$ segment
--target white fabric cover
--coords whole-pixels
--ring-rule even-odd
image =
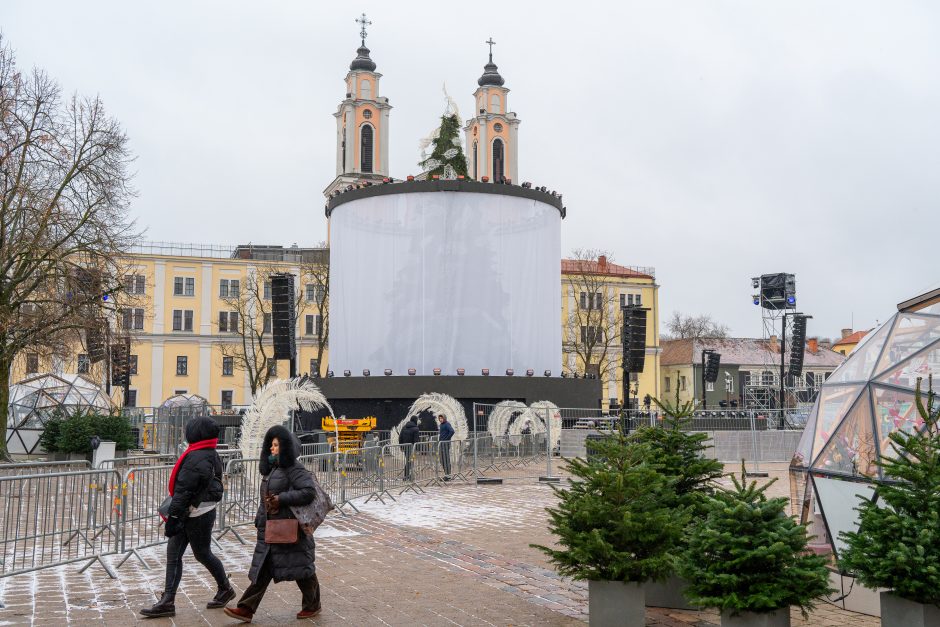
[[[338,374],[347,369],[356,377],[368,368],[374,376],[391,367],[395,375],[405,375],[411,367],[420,375],[431,375],[436,367],[445,375],[456,375],[456,368],[464,368],[468,375],[479,375],[482,368],[489,368],[492,376],[504,375],[507,368],[522,376],[526,370],[561,372],[560,214],[556,208],[539,201],[511,196],[465,192],[426,192],[393,194],[359,199],[337,206],[330,217],[330,368]]]

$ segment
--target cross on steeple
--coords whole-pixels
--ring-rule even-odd
[[[365,40],[367,36],[367,32],[366,27],[372,24],[372,22],[368,20],[365,13],[362,13],[361,17],[355,19],[355,23],[356,22],[361,25],[360,35],[362,41],[362,45],[365,46]]]
[[[485,43],[489,45],[489,60],[491,64],[492,62],[492,47],[497,42],[494,42],[491,36]]]

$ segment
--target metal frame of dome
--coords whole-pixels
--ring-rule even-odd
[[[7,450],[12,454],[35,454],[39,448],[39,438],[44,430],[46,421],[59,411],[71,413],[83,408],[94,408],[107,411],[111,409],[111,402],[102,388],[83,376],[76,374],[48,374],[35,375],[10,386],[10,398],[7,422]]]
[[[800,508],[801,521],[824,526],[827,541],[837,556],[843,547],[838,533],[856,529],[858,524],[856,508],[859,496],[871,496],[874,488],[872,480],[883,477],[877,460],[894,454],[888,435],[897,430],[909,431],[923,428],[923,421],[918,414],[914,402],[916,380],[932,374],[940,378],[940,291],[899,305],[899,311],[877,329],[867,335],[846,360],[825,382],[809,415],[804,432],[790,465],[791,496]],[[820,528],[813,532],[821,536]]]

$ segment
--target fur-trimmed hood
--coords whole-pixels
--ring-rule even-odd
[[[265,435],[261,449],[259,465],[259,469],[262,475],[266,475],[270,473],[273,468],[268,458],[271,453],[271,444],[274,438],[278,438],[280,446],[279,451],[279,467],[283,468],[287,468],[295,464],[300,453],[300,444],[296,436],[283,426],[279,425],[269,428]]]

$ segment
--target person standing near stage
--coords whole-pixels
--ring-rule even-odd
[[[399,438],[399,443],[403,446],[402,451],[405,456],[404,481],[413,481],[413,464],[415,452],[414,447],[419,442],[420,434],[417,415],[413,415],[402,429]]]
[[[186,424],[185,435],[188,447],[179,458],[171,472],[168,484],[169,504],[165,517],[165,534],[169,539],[167,546],[167,561],[164,590],[158,603],[139,612],[146,618],[169,617],[175,616],[175,598],[182,576],[182,558],[189,545],[196,560],[209,570],[218,587],[217,595],[206,604],[208,609],[221,608],[236,595],[230,584],[223,565],[211,550],[211,536],[216,516],[216,507],[223,495],[223,466],[216,449],[219,432],[219,425],[210,417],[195,417]]]
[[[448,482],[451,478],[451,458],[450,456],[451,442],[455,432],[453,427],[447,420],[447,418],[442,414],[437,417],[440,423],[439,430],[440,456],[442,465],[444,470],[444,475],[443,479]]]

